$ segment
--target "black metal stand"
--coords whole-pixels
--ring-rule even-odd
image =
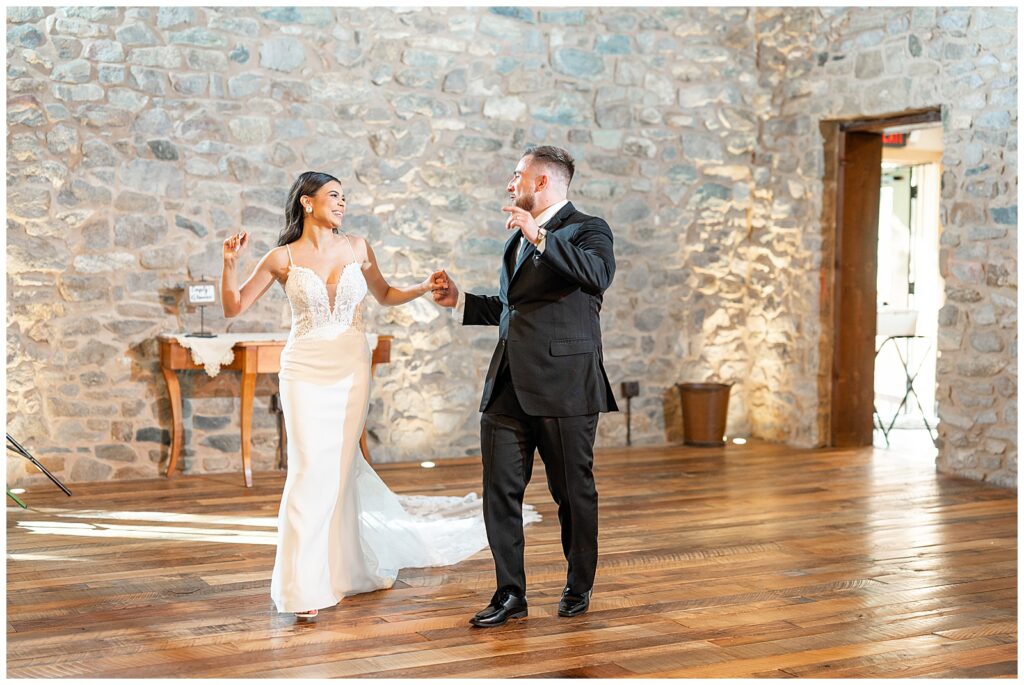
[[[205,332],[204,319],[205,306],[199,305],[200,312],[201,316],[201,327],[200,332],[196,333],[189,333],[184,337],[193,337],[208,338],[217,337],[215,333],[209,332]]]
[[[42,472],[68,496],[72,495],[71,491],[50,472],[7,432],[6,436],[7,440],[7,449],[14,452],[20,456],[27,459]],[[19,500],[10,493],[8,493],[15,501],[24,506]]]
[[[639,386],[638,382],[633,381],[631,382],[625,382],[621,383],[621,390],[626,402],[627,440],[627,446],[631,446],[631,399],[639,394]]]
[[[921,418],[933,443],[937,441],[937,435],[932,435],[932,428],[927,420],[927,415],[914,388],[914,382],[927,359],[927,352],[930,347],[926,349],[921,362],[912,374],[909,368],[909,340],[923,337],[899,335],[900,336],[888,336],[876,350],[876,359],[886,344],[892,341],[905,374],[905,391],[900,403],[887,427],[882,419],[877,407],[873,408],[874,417],[878,419],[878,427],[883,433],[887,446],[891,445],[888,437],[905,405],[909,409],[909,399],[912,394],[921,414]],[[900,339],[908,340],[908,347],[906,360],[896,341]]]

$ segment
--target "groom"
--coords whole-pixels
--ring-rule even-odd
[[[545,467],[549,489],[557,505],[563,551],[568,563],[568,573],[557,614],[574,617],[587,611],[597,566],[597,495],[593,475],[593,451],[599,412],[618,411],[603,365],[600,322],[602,295],[611,283],[615,269],[612,232],[605,220],[579,212],[566,198],[574,170],[574,160],[566,150],[550,146],[530,148],[519,161],[507,187],[511,200],[506,227],[510,233],[505,245],[498,296],[463,294],[453,282],[432,294],[438,305],[455,308],[464,325],[498,325],[499,339],[487,372],[481,404],[481,445],[483,461],[483,507],[488,540],[495,564],[498,587],[488,606],[469,620],[474,626],[490,628],[527,615],[522,502],[532,472],[534,451],[538,451]]]

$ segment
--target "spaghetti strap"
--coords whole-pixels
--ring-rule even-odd
[[[292,256],[290,250],[290,246],[287,244],[285,245],[289,260],[289,266],[293,266]]]
[[[361,270],[367,270],[371,264],[366,260],[359,261],[358,255],[356,252],[347,232],[343,234],[345,238],[348,243],[354,258],[352,263],[359,263]]]

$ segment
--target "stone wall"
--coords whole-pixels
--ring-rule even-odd
[[[962,199],[944,198],[952,274],[964,273],[961,261],[981,268],[982,282],[969,286],[992,312],[981,324],[967,308],[946,309],[943,327],[962,331],[963,358],[944,354],[940,378],[962,372],[987,332],[992,406],[971,407],[941,379],[945,467],[977,477],[1009,469],[1015,474],[1016,444],[1004,436],[1015,420],[1015,337],[1000,325],[1015,316],[1015,104],[999,99],[1015,88],[1014,28],[1001,28],[1012,11],[434,8],[422,10],[271,8],[12,8],[8,10],[8,426],[62,477],[73,480],[149,477],[165,462],[169,410],[153,336],[199,325],[180,300],[185,279],[220,274],[220,240],[242,226],[253,233],[253,250],[243,270],[274,243],[293,176],[311,167],[339,175],[349,191],[348,230],[368,236],[387,277],[407,284],[444,265],[465,289],[494,293],[502,243],[504,185],[521,152],[531,142],[566,146],[579,160],[571,197],[585,211],[607,217],[616,235],[617,279],[604,300],[606,365],[615,387],[622,380],[639,380],[642,395],[633,402],[633,442],[662,445],[679,437],[673,383],[717,378],[734,383],[729,430],[802,445],[818,444],[821,141],[815,122],[821,117],[888,111],[863,86],[908,78],[907,107],[912,102],[952,106],[948,72],[987,95],[977,111],[958,101],[946,129],[954,136],[946,168]],[[479,453],[476,406],[495,330],[459,327],[425,298],[398,309],[367,305],[373,331],[396,335],[392,363],[378,371],[368,424],[377,461],[435,459]],[[190,374],[185,382],[186,471],[194,473],[238,470],[237,376]],[[206,312],[213,330],[273,330],[287,326],[288,311],[280,288],[238,320]],[[255,412],[254,460],[257,469],[272,468],[277,434],[267,405],[277,381],[261,378]],[[999,469],[967,464],[955,441],[986,425],[984,449],[1001,447]],[[614,413],[601,419],[598,446],[623,445],[625,417]],[[9,482],[34,479],[19,461],[8,460]],[[963,253],[983,233],[984,253]],[[997,45],[988,36],[1010,33],[1012,40]]]
[[[788,367],[784,373],[754,375],[757,386],[751,417],[754,433],[772,439],[817,445],[827,420],[827,407],[794,415],[770,382],[774,375],[792,390],[796,406],[815,407],[815,396],[831,372],[831,360],[809,341],[829,338],[818,306],[822,267],[830,263],[834,248],[822,235],[824,146],[819,124],[822,120],[870,117],[941,106],[943,131],[940,270],[945,282],[946,304],[939,313],[938,395],[941,440],[938,469],[1007,486],[1016,485],[1017,459],[1017,138],[1017,17],[1015,8],[922,8],[759,10],[757,31],[766,85],[772,88],[773,115],[764,128],[760,151],[769,167],[767,190],[774,202],[767,230],[756,228],[751,241],[767,245],[787,244],[789,248],[763,262],[762,280],[751,278],[751,299],[785,298],[774,327],[747,326],[754,369]],[[772,335],[791,331],[798,345],[772,345]]]

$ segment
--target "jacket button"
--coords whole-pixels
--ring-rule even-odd
[[[510,311],[514,311],[516,310],[516,306],[514,305],[510,305],[509,307]]]

